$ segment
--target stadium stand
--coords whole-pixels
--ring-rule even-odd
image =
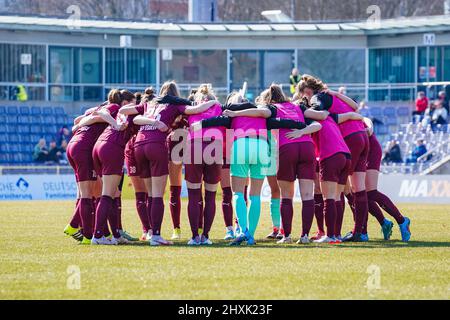
[[[41,138],[45,138],[47,143],[56,138],[57,130],[64,125],[71,127],[73,123],[73,117],[67,114],[63,107],[50,107],[8,106],[0,106],[0,165],[28,165],[33,164],[33,159],[32,155],[34,147]]]

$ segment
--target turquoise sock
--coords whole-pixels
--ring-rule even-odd
[[[250,196],[250,200],[249,221],[249,233],[254,237],[258,223],[260,218],[261,210],[261,199],[259,195],[257,196]]]
[[[240,228],[242,233],[248,228],[247,208],[244,196],[244,194],[239,192],[235,192],[233,198],[233,204],[236,211],[236,214]]]
[[[281,225],[281,209],[280,207],[281,203],[280,199],[276,199],[272,198],[271,201],[270,208],[270,212],[273,226],[278,228],[279,229]]]

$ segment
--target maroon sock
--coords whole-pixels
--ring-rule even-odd
[[[347,200],[349,205],[352,212],[354,221],[356,221],[356,216],[355,203],[355,199],[354,194],[350,193],[349,193],[344,196],[348,199]]]
[[[368,215],[368,203],[367,194],[365,190],[363,191],[357,192],[354,194],[355,198],[355,207],[356,217],[355,222],[354,233],[362,233],[362,230],[364,222],[366,218],[366,215]]]
[[[248,188],[247,184],[244,188],[244,199],[247,206],[248,206]]]
[[[370,214],[376,218],[380,225],[383,225],[385,217],[384,216],[382,212],[377,203],[369,198],[368,202],[369,212]],[[370,193],[369,191],[368,194]]]
[[[79,205],[80,201],[80,199],[76,199],[76,204],[73,216],[69,224],[73,228],[77,228],[81,227],[81,218]]]
[[[336,204],[334,199],[326,199],[324,203],[324,211],[325,221],[327,229],[327,236],[329,237],[333,237],[334,235],[335,226],[336,222]]]
[[[201,189],[188,189],[188,215],[192,233],[193,238],[197,237],[199,235],[198,233],[200,217],[200,210],[201,204],[200,206],[201,198]]]
[[[374,201],[384,210],[395,219],[398,224],[402,224],[405,221],[403,216],[395,205],[390,199],[389,197],[382,193],[377,190],[375,190],[368,192],[367,195],[369,199]]]
[[[113,204],[114,200],[111,197],[107,196],[102,196],[99,201],[96,212],[95,229],[95,238],[99,239],[100,238],[104,236],[105,225],[107,224],[108,218],[110,212],[113,211]]]
[[[121,197],[118,197],[114,199],[117,215],[118,224],[118,228],[119,230],[123,230],[122,219],[122,204]]]
[[[116,200],[118,198],[114,199],[113,200],[111,208],[111,209],[108,213],[108,220],[111,230],[112,233],[115,238],[120,238],[119,217],[120,217],[118,203]]]
[[[283,198],[281,202],[281,214],[282,224],[285,236],[288,237],[291,233],[292,229],[293,209],[293,203],[292,199],[289,199]]]
[[[170,189],[170,210],[173,224],[174,228],[180,228],[181,205],[181,190],[182,190],[181,186],[171,186]]]
[[[93,233],[93,228],[94,224],[93,223],[94,217],[92,207],[93,209],[93,204],[92,199],[91,199],[84,198],[80,199],[79,207],[82,224],[83,231],[82,232],[84,237],[88,239],[92,239]]]
[[[322,194],[316,194],[314,195],[315,207],[315,213],[314,211],[319,232],[325,233],[324,232],[324,203]]]
[[[164,214],[164,203],[163,198],[157,197],[159,198],[153,197],[152,199],[151,216],[152,226],[154,235],[160,235],[161,233],[161,228],[163,220]]]
[[[202,189],[200,189],[200,193],[199,210],[199,216],[198,227],[202,229],[203,229],[204,217],[204,203],[202,193]]]
[[[207,238],[209,238],[209,233],[211,229],[215,217],[216,209],[216,192],[206,191],[205,192],[205,196],[204,217],[204,226],[203,235]]]
[[[227,227],[233,226],[233,215],[232,196],[233,198],[231,187],[225,187],[227,188],[223,188],[223,192],[222,207],[223,215],[226,228]]]
[[[336,218],[334,234],[336,237],[341,235],[342,229],[343,220],[344,216],[344,209],[345,211],[344,204],[345,200],[342,200],[343,199],[343,195],[341,195],[341,199],[341,200],[337,201],[335,201],[336,211]]]
[[[152,200],[153,198],[149,196],[147,196],[146,208],[147,212],[147,217],[149,222],[150,228],[151,229],[153,229],[152,220],[151,212],[152,204]]]
[[[315,212],[315,204],[314,200],[308,200],[302,202],[302,236],[309,235],[313,220]]]
[[[150,225],[147,213],[147,204],[146,206],[147,198],[147,194],[144,192],[138,192],[140,193],[135,193],[136,204],[136,208],[142,225],[143,232],[146,233],[150,230]]]

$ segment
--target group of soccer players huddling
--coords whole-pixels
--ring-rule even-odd
[[[216,213],[216,194],[220,183],[222,198],[222,209],[226,232],[225,239],[232,245],[256,245],[255,235],[261,214],[261,190],[266,177],[271,190],[270,214],[274,230],[266,237],[280,244],[293,244],[292,225],[294,212],[293,199],[297,180],[302,202],[301,210],[302,224],[297,244],[318,243],[364,242],[369,240],[367,229],[369,211],[377,220],[385,240],[389,240],[395,224],[385,217],[380,207],[390,215],[399,226],[402,241],[410,241],[410,220],[402,215],[389,198],[377,189],[382,153],[380,144],[374,134],[372,121],[357,113],[358,104],[348,97],[329,89],[321,80],[309,75],[303,75],[292,98],[287,98],[280,85],[273,84],[265,90],[253,102],[246,99],[246,89],[229,94],[224,105],[220,104],[210,84],[205,84],[192,91],[187,100],[181,97],[176,83],[172,81],[163,84],[158,95],[150,87],[143,93],[132,93],[126,90],[112,90],[104,104],[88,110],[74,121],[73,136],[68,145],[67,154],[75,173],[78,189],[78,196],[73,217],[63,232],[84,244],[101,245],[127,244],[133,241],[149,241],[151,246],[172,245],[161,234],[165,205],[169,205],[174,229],[171,240],[181,240],[180,218],[183,171],[188,191],[187,212],[191,231],[189,246],[212,245],[210,233]],[[124,163],[135,191],[136,208],[144,232],[138,240],[123,230],[121,215],[121,192],[124,176]],[[354,227],[352,231],[342,234],[342,226],[346,201],[353,212]],[[319,231],[313,236],[310,231],[315,217]],[[165,204],[167,183],[171,184],[169,201]]]

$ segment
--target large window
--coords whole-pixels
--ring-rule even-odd
[[[232,57],[231,78],[231,89],[236,90],[240,88],[245,81],[248,82],[248,98],[253,99],[263,90],[268,87],[271,83],[277,83],[283,85],[287,94],[289,91],[289,76],[294,65],[294,50],[289,50],[251,51],[233,50],[231,53]]]
[[[226,50],[161,50],[161,57],[160,77],[162,82],[170,80],[175,80],[183,87],[195,86],[204,83],[211,83],[214,88],[227,87],[227,54]]]
[[[123,86],[127,84],[136,85],[143,87],[156,84],[156,50],[133,49],[106,48],[106,83],[109,85],[119,84]]]
[[[46,50],[45,46],[16,44],[8,44],[0,43],[0,100],[16,100],[19,87],[17,87],[22,85],[25,89],[28,96],[28,100],[41,100],[45,99],[46,65]]]
[[[365,84],[365,50],[361,49],[347,49],[325,50],[321,49],[317,50],[303,49],[298,51],[298,67],[301,74],[309,74],[318,77],[326,83],[341,84]]]
[[[50,99],[56,101],[100,101],[103,99],[102,80],[102,50],[99,48],[82,48],[60,47],[50,47],[50,63],[49,67],[50,73]]]
[[[414,48],[392,48],[388,49],[370,49],[369,54],[369,100],[413,100],[415,87],[415,73],[414,69],[415,53]]]

